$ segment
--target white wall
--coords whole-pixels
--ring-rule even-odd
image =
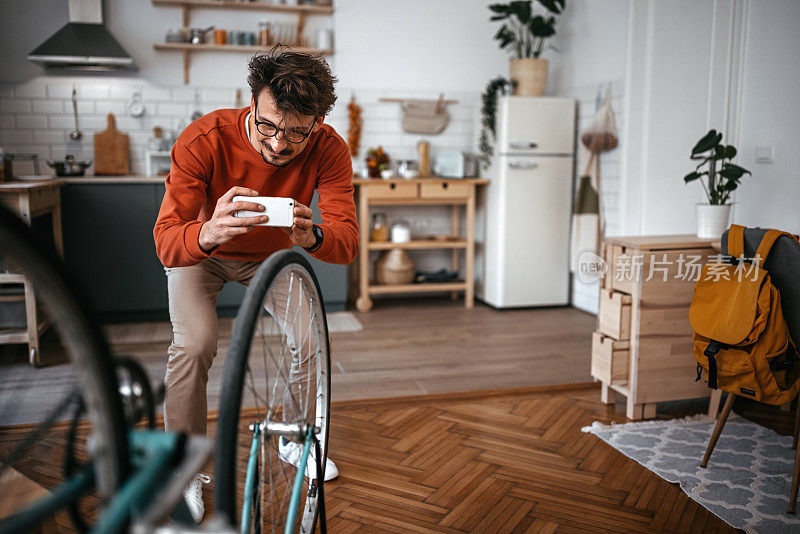
[[[800,3],[796,0],[749,0],[747,4],[747,22],[745,34],[746,50],[744,55],[739,142],[739,163],[752,172],[752,177],[745,176],[742,185],[736,192],[733,218],[736,223],[752,226],[773,227],[800,234],[800,141],[797,133],[800,129],[800,108],[797,104],[797,95],[800,84]],[[755,148],[758,143],[775,145],[774,163],[755,163]]]
[[[555,94],[575,98],[578,103],[578,135],[586,128],[596,113],[596,97],[610,88],[617,125],[621,136],[625,111],[624,106],[629,0],[570,0],[564,16],[558,21],[556,38],[553,43],[557,51],[550,50],[547,55],[550,60],[549,90]],[[607,235],[619,235],[621,226],[621,213],[620,209],[621,187],[620,164],[624,146],[622,142],[615,150],[601,156],[600,171],[602,181],[601,194]],[[599,282],[588,284],[581,282],[577,276],[572,276],[571,301],[574,306],[596,314],[599,300]],[[576,183],[585,166],[587,151],[578,143],[575,174]]]
[[[326,26],[333,29],[335,54],[329,60],[343,87],[364,89],[481,91],[489,78],[508,72],[506,56],[492,39],[497,26],[489,23],[488,0],[403,0],[335,0],[333,16],[307,16],[307,35],[313,37],[315,29]],[[153,49],[153,43],[162,42],[169,27],[181,26],[181,9],[174,7],[154,7],[149,0],[104,0],[105,25],[136,61],[140,72],[129,76],[139,77],[152,84],[171,85],[182,83],[182,59],[180,52],[158,52]],[[0,0],[0,42],[4,61],[0,63],[0,81],[24,81],[43,74],[43,69],[24,60],[27,54],[67,22],[67,0]],[[205,53],[192,55],[191,84],[206,87],[229,87],[244,84],[248,55],[239,53]],[[190,23],[194,28],[215,25],[220,28],[255,32],[259,19],[293,22],[297,17],[268,12],[215,9],[192,9]]]

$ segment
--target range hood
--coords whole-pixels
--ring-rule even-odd
[[[102,10],[102,0],[69,0],[69,22],[29,54],[26,59],[42,64],[47,68],[54,69],[97,71],[135,70],[133,58],[127,53],[103,25]]]

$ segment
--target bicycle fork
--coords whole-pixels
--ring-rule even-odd
[[[319,443],[315,436],[321,429],[307,423],[293,424],[281,422],[263,422],[256,424],[251,424],[252,440],[245,481],[241,528],[241,534],[249,534],[252,522],[256,527],[256,531],[260,533],[260,526],[256,523],[261,521],[261,513],[251,514],[254,509],[260,510],[260,504],[254,499],[259,499],[258,484],[259,468],[258,455],[263,439],[268,439],[272,437],[284,437],[296,442],[301,440],[304,445],[294,482],[285,524],[284,534],[293,534],[300,504],[304,478],[310,453],[312,442],[315,446],[315,456],[317,479],[317,484],[308,490],[317,494],[313,496],[319,497],[321,520],[321,532],[325,532],[324,502],[323,483],[321,475],[322,469]]]

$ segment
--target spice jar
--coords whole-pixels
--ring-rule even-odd
[[[270,35],[269,22],[266,20],[261,20],[258,24],[259,33],[258,44],[261,46],[266,46],[270,44]]]
[[[389,237],[389,232],[386,215],[385,213],[376,213],[372,215],[372,220],[370,236],[370,240],[374,242],[387,242]]]

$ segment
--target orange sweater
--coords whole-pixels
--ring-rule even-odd
[[[166,191],[154,229],[157,256],[166,267],[191,266],[210,256],[247,261],[262,261],[276,251],[292,247],[290,239],[280,228],[258,226],[246,234],[238,236],[207,253],[199,247],[198,238],[202,224],[211,218],[218,199],[233,186],[241,186],[257,190],[260,196],[289,197],[309,207],[315,188],[319,193],[318,205],[322,216],[323,245],[311,255],[328,263],[349,264],[358,253],[358,233],[353,196],[351,160],[346,142],[327,124],[311,136],[306,148],[285,167],[276,167],[266,163],[245,136],[245,120],[250,108],[214,111],[191,123],[181,134],[172,150],[170,171],[166,179]]]

